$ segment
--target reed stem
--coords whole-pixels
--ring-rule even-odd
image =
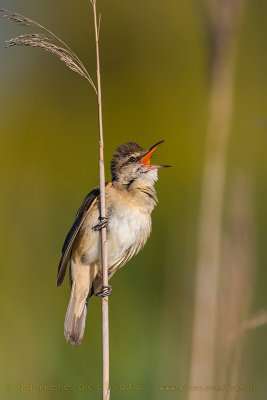
[[[101,85],[100,60],[99,51],[99,28],[97,20],[96,5],[96,0],[90,0],[93,8],[94,20],[94,24],[96,47],[97,78],[97,92],[98,108],[99,130],[99,156],[100,154],[99,163],[100,187],[100,214],[101,218],[106,218],[105,193],[105,181],[104,158],[103,122],[102,117],[102,108]],[[102,344],[103,348],[102,363],[102,400],[109,400],[110,396],[109,381],[109,339],[108,296],[102,298]],[[108,286],[108,276],[107,253],[106,228],[101,229],[101,250],[103,287]]]

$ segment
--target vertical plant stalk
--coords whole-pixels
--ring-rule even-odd
[[[242,380],[244,374],[243,361],[245,357],[246,335],[240,335],[240,327],[248,318],[252,300],[255,275],[255,248],[256,242],[255,227],[253,211],[253,190],[250,178],[246,172],[239,171],[232,173],[233,177],[229,190],[229,199],[227,199],[225,230],[223,234],[223,252],[222,256],[223,266],[220,276],[219,300],[219,314],[217,342],[218,346],[217,356],[218,362],[218,377],[215,381],[222,382],[226,382],[233,385]],[[235,400],[239,395],[235,392],[227,393],[222,391],[218,396],[218,400]]]
[[[229,139],[231,120],[233,96],[233,85],[237,38],[237,28],[239,24],[241,6],[244,0],[223,0],[216,1],[214,10],[216,14],[215,25],[213,23],[213,40],[214,46],[213,50],[209,107],[209,119],[208,123],[201,198],[201,204],[199,220],[198,245],[198,253],[196,271],[196,284],[191,363],[190,380],[191,385],[210,385],[214,383],[217,320],[218,314],[217,310],[218,304],[219,274],[221,258],[222,222],[227,154],[227,147]],[[213,392],[193,392],[189,396],[190,400],[212,400]]]
[[[99,28],[97,20],[96,5],[96,0],[90,0],[93,8],[96,51],[97,75],[97,93],[98,109],[99,131],[99,156],[100,154],[99,163],[100,187],[100,218],[106,218],[105,192],[105,180],[104,157],[103,123],[102,114],[101,78],[100,67],[99,44]],[[108,296],[102,297],[102,341],[103,351],[102,358],[103,356],[102,365],[102,400],[109,400],[110,396],[109,381],[109,321]],[[101,248],[102,270],[102,283],[103,287],[108,286],[108,275],[107,252],[106,228],[104,227],[101,231]]]

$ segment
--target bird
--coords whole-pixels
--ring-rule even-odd
[[[64,324],[64,332],[66,340],[76,347],[80,345],[84,334],[86,317],[89,298],[101,291],[102,279],[101,252],[101,230],[105,225],[107,232],[108,277],[111,278],[115,272],[140,251],[145,244],[151,232],[151,214],[158,201],[154,185],[158,178],[158,170],[170,165],[151,165],[150,158],[163,140],[146,150],[134,142],[128,142],[117,147],[116,152],[113,157],[110,165],[111,173],[111,181],[105,184],[106,217],[103,221],[100,216],[100,188],[96,186],[85,198],[77,213],[73,224],[66,237],[62,250],[62,254],[59,264],[57,278],[57,286],[61,285],[64,279],[68,265],[70,277],[71,293]]]

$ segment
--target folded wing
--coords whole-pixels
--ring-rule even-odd
[[[67,235],[63,245],[61,258],[58,269],[57,282],[57,286],[61,285],[64,279],[66,272],[67,267],[71,254],[73,246],[75,239],[87,216],[94,204],[98,197],[100,193],[99,187],[94,188],[85,198],[83,202],[76,215],[75,220],[70,230]]]

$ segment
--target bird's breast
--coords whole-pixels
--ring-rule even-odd
[[[123,196],[115,191],[107,196],[106,201],[107,214],[108,218],[107,235],[107,243],[108,263],[109,267],[120,264],[123,264],[135,254],[139,251],[139,250],[146,242],[151,230],[151,214],[152,208],[147,207],[146,201],[135,200],[137,198]],[[76,240],[72,254],[72,259],[79,259],[85,264],[94,264],[101,265],[101,248],[100,231],[94,228],[99,222],[99,208],[96,203],[87,217],[82,227]],[[149,196],[144,195],[145,199]]]
[[[122,254],[130,248],[139,244],[143,245],[149,236],[151,229],[151,218],[149,213],[144,212],[137,207],[121,204],[118,206],[112,206],[109,211],[109,219],[107,243],[108,243],[108,254],[109,264],[111,264],[123,255]]]

